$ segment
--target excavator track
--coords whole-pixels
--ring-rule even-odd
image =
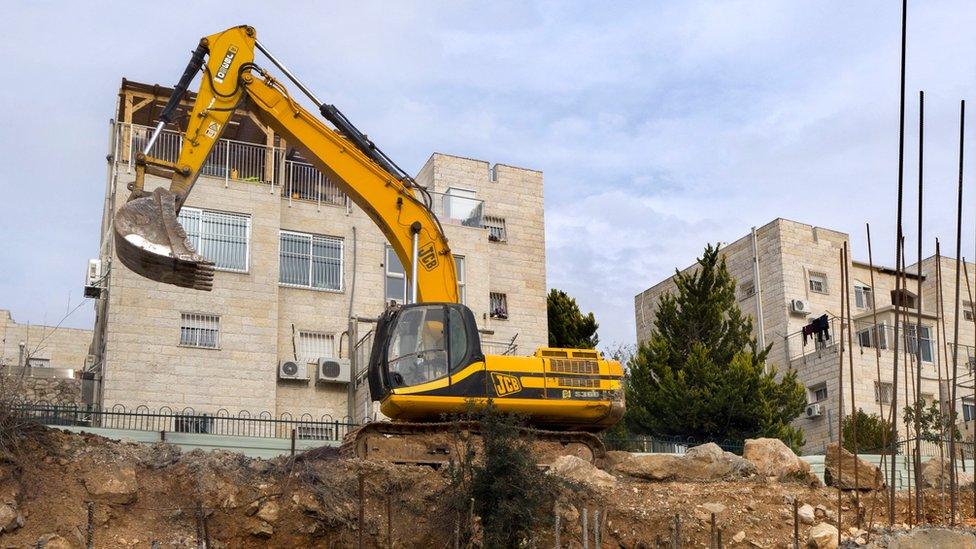
[[[469,437],[474,437],[472,441],[476,453],[481,453],[481,423],[474,421],[457,421],[453,422],[378,422],[368,423],[346,434],[339,452],[341,459],[357,458],[401,464],[426,465],[438,467],[451,462],[458,462],[465,449],[464,441]],[[520,438],[531,440],[531,449],[539,465],[547,466],[560,456],[573,455],[592,463],[602,460],[607,453],[603,442],[593,433],[577,431],[553,431],[531,428],[520,428]]]

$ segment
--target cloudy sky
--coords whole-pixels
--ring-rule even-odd
[[[105,177],[109,122],[121,78],[170,85],[178,78],[199,37],[239,23],[255,25],[262,40],[322,97],[338,106],[404,167],[415,173],[433,150],[545,171],[548,285],[567,290],[598,317],[604,343],[634,341],[633,295],[694,260],[706,242],[731,241],[779,216],[852,233],[855,258],[866,258],[864,222],[871,222],[879,261],[892,263],[897,152],[900,3],[893,1],[749,1],[736,2],[530,3],[517,2],[194,2],[202,6],[95,2],[5,3],[0,48],[5,68],[0,129],[0,229],[4,249],[0,265],[0,308],[10,309],[18,322],[55,323],[80,300],[86,259],[96,256]],[[910,6],[906,168],[907,234],[914,249],[918,90],[926,91],[926,254],[933,252],[936,235],[953,246],[959,99],[975,97],[976,3],[930,0]],[[964,248],[973,258],[976,188],[968,189]],[[65,321],[68,326],[89,327],[94,314],[87,304]]]

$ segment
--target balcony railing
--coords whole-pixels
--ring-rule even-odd
[[[433,201],[432,210],[442,222],[449,222],[471,227],[483,228],[484,201],[472,198],[435,192],[430,192]]]
[[[271,192],[278,192],[283,199],[343,206],[347,205],[347,198],[333,181],[310,164],[286,159],[284,150],[257,144],[220,138],[201,168],[201,175],[226,179],[225,183],[232,181],[241,181],[268,184]],[[115,158],[127,165],[129,170],[133,169],[136,156],[144,147],[154,129],[146,126],[119,123],[117,127],[119,148]],[[155,158],[172,162],[177,162],[182,146],[183,137],[179,132],[164,130],[148,153]]]

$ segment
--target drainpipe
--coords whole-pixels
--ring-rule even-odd
[[[22,369],[25,365],[25,351],[26,343],[22,340],[19,344],[19,348],[18,367]]]
[[[356,227],[352,226],[352,278],[350,284],[350,291],[348,313],[348,328],[347,332],[348,336],[347,353],[350,365],[351,378],[347,390],[347,413],[349,423],[355,423],[355,409],[356,387],[355,383],[359,367],[356,360],[356,351],[355,346],[358,341],[358,337],[356,320],[353,316],[353,311],[356,282],[357,242],[357,236]]]
[[[762,289],[760,271],[756,228],[753,226],[752,231],[753,263],[754,283],[756,295],[756,309],[758,340],[759,348],[765,349],[765,339],[762,300]]]

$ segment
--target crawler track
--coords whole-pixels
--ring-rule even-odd
[[[459,459],[464,449],[464,441],[469,437],[473,437],[473,446],[476,452],[481,452],[481,424],[474,421],[421,423],[403,422],[378,422],[368,423],[350,432],[344,437],[340,452],[340,458],[358,458],[404,464],[439,466]],[[602,459],[606,453],[605,447],[600,439],[592,433],[576,431],[553,431],[530,428],[520,428],[520,435],[532,441],[532,450],[539,464],[544,466],[564,455],[573,455],[592,463]]]

